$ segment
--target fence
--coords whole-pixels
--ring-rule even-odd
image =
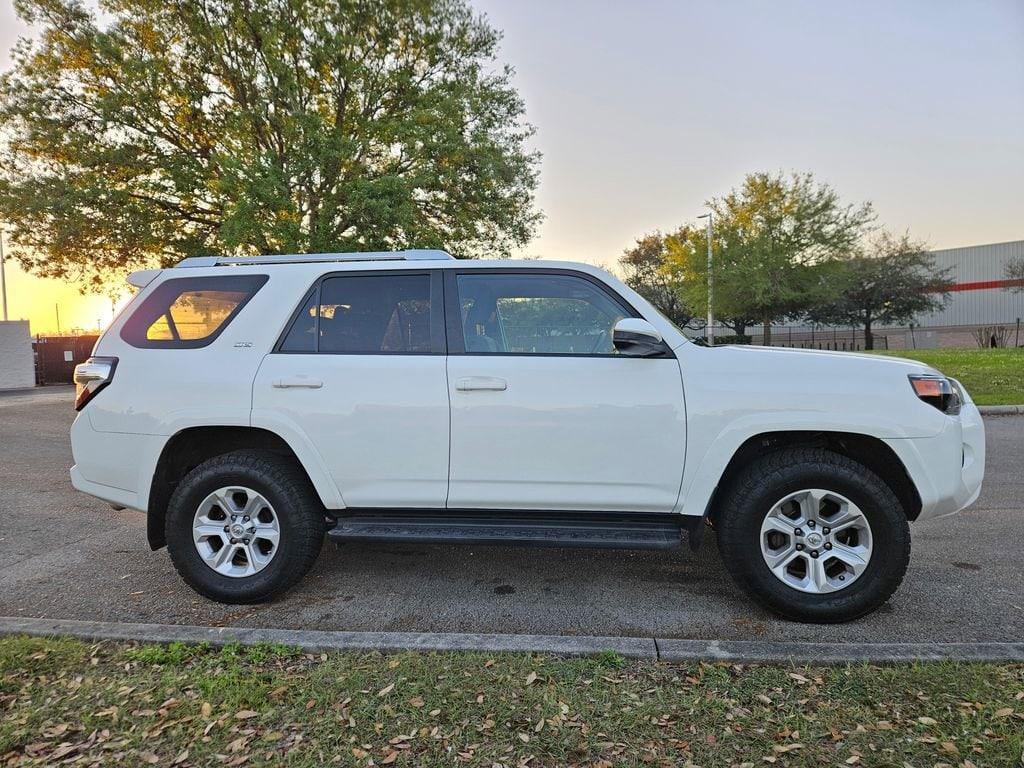
[[[866,348],[864,330],[848,328],[812,328],[805,326],[772,326],[770,346],[842,351],[860,351]],[[732,329],[724,327],[715,327],[716,343],[746,344],[761,345],[763,341],[762,328],[748,328],[743,336],[737,336]],[[888,350],[890,339],[888,333],[872,333],[875,349]],[[704,337],[703,328],[699,335]]]
[[[98,335],[82,335],[78,336],[36,336],[33,342],[33,349],[35,357],[36,385],[73,382],[74,367],[89,357],[98,338]]]

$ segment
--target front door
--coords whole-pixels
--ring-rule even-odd
[[[361,273],[336,273],[319,280],[275,352],[265,357],[253,386],[253,423],[284,433],[299,433],[309,440],[335,482],[346,507],[445,507],[448,479],[449,406],[446,382],[440,275],[427,272],[381,270]]]
[[[639,314],[598,281],[586,274],[563,270],[466,269],[446,271],[446,310],[448,329],[448,383],[451,406],[451,450],[448,507],[459,509],[518,509],[670,512],[677,501],[684,460],[685,428],[682,384],[678,362],[669,349],[661,358],[635,358],[618,355],[612,343],[612,327],[620,318]]]

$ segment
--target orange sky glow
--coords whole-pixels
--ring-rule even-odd
[[[705,212],[705,200],[726,194],[750,171],[809,171],[834,187],[845,202],[872,201],[882,226],[927,242],[934,249],[1024,239],[1024,208],[1019,182],[1024,174],[1024,4],[1019,0],[980,0],[970,3],[937,3],[932,0],[865,0],[825,3],[814,0],[698,2],[694,0],[558,0],[469,0],[503,35],[498,60],[516,68],[514,83],[526,103],[526,118],[538,129],[531,146],[543,154],[536,202],[547,218],[518,256],[586,262],[614,270],[620,254],[646,232],[671,230]],[[82,295],[76,285],[28,276],[7,253],[9,318],[30,320],[32,334],[55,332],[73,330],[93,331],[110,323],[114,310],[107,295]],[[9,69],[15,40],[33,33],[17,16],[11,0],[0,0],[0,73]]]

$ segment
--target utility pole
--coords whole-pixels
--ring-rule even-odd
[[[713,229],[713,212],[710,211],[697,217],[707,219],[707,269],[708,291],[706,338],[709,346],[714,346],[714,332],[713,325],[714,321],[713,306],[713,253],[712,249]]]
[[[3,241],[4,229],[0,225],[0,289],[2,295],[3,320],[8,321],[8,314],[7,291],[5,272],[4,268],[5,258]]]
[[[57,335],[59,336],[61,332],[60,323],[59,304],[55,304],[56,317],[57,329]]]

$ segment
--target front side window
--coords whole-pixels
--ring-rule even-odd
[[[335,354],[432,353],[430,276],[426,274],[400,275],[383,273],[378,275],[359,275],[331,277],[323,280],[319,288],[308,297],[280,346],[280,351]]]
[[[615,355],[612,330],[617,321],[628,315],[626,308],[587,279],[570,275],[538,273],[534,274],[499,273],[495,274],[459,274],[456,279],[465,350],[469,354]]]
[[[169,279],[158,286],[142,302],[127,320],[121,332],[122,338],[131,345],[143,348],[196,348],[210,344],[268,279],[266,275],[245,275],[239,276],[190,277]]]

